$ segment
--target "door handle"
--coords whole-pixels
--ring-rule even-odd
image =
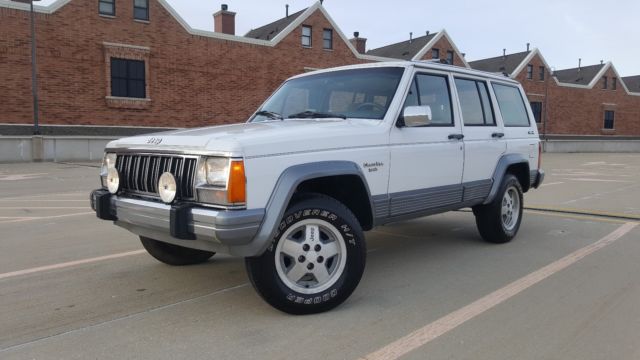
[[[495,138],[500,138],[504,137],[504,133],[498,132],[494,132],[496,133],[492,133],[492,137]]]
[[[448,137],[448,139],[455,139],[460,140],[464,138],[464,135],[462,134],[450,134]]]

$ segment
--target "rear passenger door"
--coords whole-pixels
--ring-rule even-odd
[[[468,77],[456,77],[454,82],[462,119],[464,139],[464,166],[463,175],[464,201],[483,200],[489,192],[492,182],[493,173],[500,158],[506,149],[502,124],[497,123],[495,112],[496,104],[493,103],[488,83],[483,79]]]
[[[518,85],[503,83],[492,81],[492,87],[504,127],[505,139],[507,146],[506,152],[510,154],[521,154],[526,158],[528,157],[530,169],[537,169],[538,153],[538,145],[539,139],[535,122],[525,99],[524,93]]]

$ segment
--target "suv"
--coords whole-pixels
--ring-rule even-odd
[[[261,296],[274,307],[288,313],[305,314],[326,311],[345,301],[358,285],[364,270],[366,254],[363,231],[388,223],[471,206],[480,235],[488,242],[505,243],[517,234],[523,215],[523,193],[542,184],[544,173],[540,168],[540,144],[535,121],[521,86],[515,81],[498,75],[432,62],[400,62],[347,66],[295,76],[285,81],[245,123],[174,131],[117,140],[107,145],[100,176],[102,187],[91,194],[91,204],[98,217],[110,221],[140,236],[143,247],[157,260],[174,266],[205,262],[217,252],[244,257],[250,281]]]

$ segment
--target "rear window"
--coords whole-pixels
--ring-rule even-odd
[[[492,84],[503,120],[505,126],[517,127],[519,126],[524,127],[528,127],[530,124],[524,101],[518,88],[516,87],[499,84]]]

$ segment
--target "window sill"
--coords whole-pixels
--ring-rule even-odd
[[[103,14],[99,14],[100,17],[107,19],[116,19],[116,16],[114,15]]]
[[[130,109],[147,109],[151,107],[151,98],[132,98],[122,97],[106,96],[105,98],[107,106],[111,108]]]
[[[150,24],[150,20],[136,19],[134,19],[134,22],[145,24]]]
[[[333,48],[327,49],[328,48],[323,48],[324,51],[332,52],[335,50]]]

